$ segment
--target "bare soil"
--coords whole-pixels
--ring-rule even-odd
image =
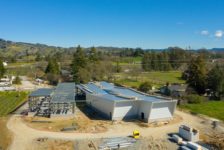
[[[0,150],[2,149],[4,150],[8,148],[11,143],[13,139],[12,134],[9,130],[6,125],[8,120],[8,117],[0,117]]]
[[[100,118],[92,118],[85,114],[81,111],[76,113],[75,117],[71,119],[60,121],[60,119],[51,120],[54,122],[52,123],[32,123],[26,120],[28,118],[22,119],[20,115],[13,115],[9,120],[7,126],[14,134],[14,139],[9,149],[15,150],[14,149],[26,150],[30,148],[35,147],[35,140],[41,138],[46,138],[50,140],[50,142],[43,142],[45,146],[50,144],[56,142],[60,145],[60,143],[71,141],[73,143],[73,147],[80,150],[84,149],[88,150],[89,142],[93,142],[95,146],[98,146],[100,139],[106,138],[119,137],[126,137],[132,135],[133,130],[139,130],[141,136],[140,145],[137,144],[138,149],[153,149],[177,149],[178,146],[168,140],[170,134],[177,133],[180,125],[185,124],[200,130],[201,139],[208,143],[212,140],[205,141],[209,134],[210,135],[219,133],[220,134],[224,132],[222,124],[218,127],[214,129],[212,124],[212,120],[207,117],[203,117],[176,110],[174,119],[169,122],[162,122],[164,123],[157,122],[147,125],[143,123],[136,121],[121,121],[113,122],[105,120],[101,120]],[[80,127],[74,132],[51,132],[54,131],[59,131],[62,127],[66,126],[70,125],[75,122]],[[56,124],[62,124],[64,125],[62,126]],[[43,119],[42,117],[37,119]],[[97,127],[100,126],[100,129]]]

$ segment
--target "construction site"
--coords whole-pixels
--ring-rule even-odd
[[[163,122],[145,123],[138,120],[126,121],[115,121],[105,120],[100,117],[94,117],[94,115],[99,115],[94,110],[89,112],[89,114],[83,113],[84,107],[81,111],[78,107],[74,118],[61,121],[60,119],[54,118],[49,119],[40,117],[25,117],[21,120],[15,119],[12,118],[9,123],[14,132],[19,133],[20,131],[27,136],[24,144],[29,142],[35,150],[42,149],[71,149],[80,150],[113,149],[128,149],[132,150],[163,149],[168,149],[188,148],[196,145],[196,149],[219,149],[214,145],[223,144],[223,134],[219,134],[223,132],[223,126],[221,123],[214,129],[213,121],[208,118],[193,116],[184,112],[177,110],[173,120],[168,122]],[[24,147],[21,142],[16,144],[19,146]],[[28,126],[24,127],[24,122]]]
[[[221,138],[224,135],[218,134],[224,132],[224,125],[220,122],[215,122],[207,117],[197,116],[176,109],[176,100],[168,99],[161,97],[150,96],[146,94],[129,88],[119,87],[107,82],[91,82],[87,84],[61,83],[54,88],[45,88],[35,90],[29,95],[28,102],[23,105],[18,111],[20,113],[28,110],[28,115],[24,114],[19,118],[15,116],[10,118],[7,126],[10,130],[18,135],[15,139],[12,145],[21,149],[28,149],[31,144],[34,150],[45,149],[94,150],[119,149],[137,150],[158,149],[205,149],[217,149],[217,142],[222,143],[221,141],[214,140],[211,135]],[[20,138],[25,138],[21,144]]]

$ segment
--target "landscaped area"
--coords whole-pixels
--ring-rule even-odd
[[[14,91],[10,92],[0,92],[0,117],[3,116],[5,116],[16,109],[19,106],[24,103],[27,99],[28,93],[26,92],[19,92]]]
[[[179,71],[161,72],[163,71],[152,71],[154,72],[149,72],[141,73],[134,75],[130,74],[120,73],[116,75],[118,78],[116,82],[120,84],[132,87],[139,87],[139,86],[142,82],[147,81],[151,82],[153,86],[159,87],[165,85],[167,82],[172,83],[185,83],[185,81],[181,79],[181,77],[182,73]]]
[[[210,117],[216,118],[221,120],[224,121],[224,101],[208,101],[210,102],[206,102],[199,104],[188,104],[180,106],[180,108],[187,110],[188,110],[193,113],[202,114],[206,115]]]

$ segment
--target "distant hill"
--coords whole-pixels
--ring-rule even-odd
[[[37,44],[32,43],[18,42],[9,41],[9,40],[0,39],[0,56],[4,56],[5,58],[10,57],[15,57],[16,55],[16,58],[22,57],[28,55],[34,55],[38,54],[43,55],[45,56],[54,54],[59,52],[60,53],[66,52],[67,53],[72,54],[76,49],[76,47],[64,48],[65,47],[49,46],[50,45],[35,43]],[[111,47],[99,46],[95,48],[98,49],[96,50],[103,52],[118,53],[124,51],[141,50],[139,51],[145,50],[143,51],[150,50],[159,52],[165,50],[167,49],[145,49],[137,48],[117,47]],[[209,50],[215,52],[220,53],[224,52],[224,48],[214,48]],[[86,47],[88,48],[84,48],[84,50],[90,50],[90,47]]]
[[[74,52],[76,49],[76,47],[65,48],[63,47],[49,46],[45,44],[38,44],[40,43],[32,44],[34,43],[16,42],[10,41],[8,40],[0,39],[0,55],[6,57],[12,57],[17,56],[15,57],[20,57],[24,56],[28,54],[31,55],[39,53],[39,54],[47,56],[47,55],[51,55],[58,52],[62,53],[65,52]],[[111,47],[99,46],[95,48],[99,51],[106,52],[110,52],[115,53],[120,52],[126,50],[126,51],[129,50],[152,50],[161,51],[165,49],[146,49],[136,48],[118,47]],[[90,47],[86,47],[88,48],[84,48],[84,50],[90,50]]]
[[[0,55],[7,57],[17,56],[18,57],[23,56],[27,54],[33,54],[40,53],[49,54],[53,51],[64,50],[64,49],[60,47],[50,46],[42,44],[35,44],[19,42],[16,42],[0,39]]]
[[[224,48],[215,48],[211,49],[211,51],[220,52],[224,52]]]

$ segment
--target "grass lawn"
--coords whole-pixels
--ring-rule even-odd
[[[14,110],[20,105],[27,100],[28,93],[26,92],[18,92],[14,91],[12,92],[0,92],[0,117],[3,116],[5,116]]]
[[[142,73],[134,77],[130,75],[132,74],[126,74],[124,73],[116,74],[117,78],[118,76],[117,83],[128,86],[133,87],[138,87],[142,82],[147,81],[151,82],[154,86],[159,87],[160,87],[166,84],[167,82],[172,83],[185,83],[185,81],[181,79],[181,77],[182,73],[179,71],[172,71],[166,72],[155,71],[151,72],[148,72]]]
[[[210,117],[216,118],[221,120],[224,121],[224,101],[208,101],[210,102],[206,102],[199,104],[188,104],[180,106],[180,108],[188,110],[193,113],[201,114],[206,115]]]

